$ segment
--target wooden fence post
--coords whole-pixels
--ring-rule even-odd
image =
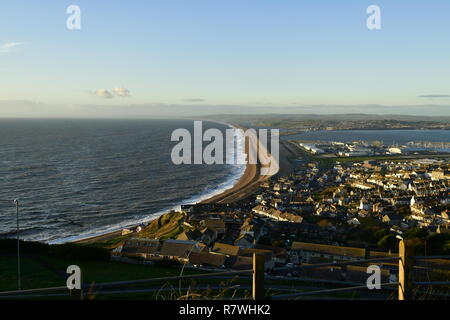
[[[414,261],[413,260],[413,254],[412,249],[405,240],[401,240],[399,244],[399,273],[398,280],[399,284],[398,291],[398,300],[406,300],[411,299],[411,281],[413,265]]]
[[[253,256],[253,300],[260,300],[264,299],[265,295],[264,282],[264,274],[265,270],[264,269],[265,259],[264,255],[254,253]]]

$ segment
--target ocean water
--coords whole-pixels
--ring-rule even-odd
[[[283,140],[307,140],[330,141],[346,142],[359,141],[381,141],[387,144],[404,144],[412,141],[415,142],[450,142],[450,130],[337,130],[335,131],[314,131],[297,134],[283,136]]]
[[[185,120],[0,120],[0,237],[15,236],[16,223],[15,208],[11,200],[18,198],[20,202],[20,235],[23,239],[56,243],[104,233],[151,220],[163,213],[182,204],[198,202],[233,186],[246,169],[243,165],[174,165],[170,157],[173,146],[178,143],[170,140],[173,130],[181,127],[193,131],[193,121]],[[203,122],[203,129],[216,128],[223,132],[230,127],[223,124]],[[241,138],[238,142],[238,152],[243,152],[243,142]]]

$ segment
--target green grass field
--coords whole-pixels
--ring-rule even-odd
[[[83,282],[94,286],[100,283],[166,277],[179,276],[181,272],[181,266],[159,265],[143,265],[109,261],[81,261],[77,259],[61,259],[45,256],[40,256],[37,262],[35,259],[22,257],[21,262],[21,281],[23,290],[41,288],[58,287],[66,285],[65,272],[68,266],[74,264],[79,266],[83,273]],[[17,257],[11,255],[0,257],[0,292],[17,290]],[[149,294],[127,295],[119,298],[123,298],[129,299],[133,297],[149,298]],[[200,273],[200,271],[185,269],[183,272],[184,275]]]
[[[22,287],[24,289],[41,288],[64,285],[64,283],[54,272],[42,267],[37,263],[30,259],[22,257],[21,268],[22,277],[21,275]],[[17,257],[10,257],[0,256],[0,291],[4,291],[17,290]]]

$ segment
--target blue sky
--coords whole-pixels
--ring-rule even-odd
[[[372,104],[393,105],[450,104],[450,2],[446,0],[416,1],[345,0],[341,1],[261,0],[157,0],[103,1],[5,0],[0,2],[0,101],[31,101],[41,104],[68,106],[92,104],[107,105],[142,104],[189,104],[254,106],[349,105]],[[66,28],[66,8],[73,3],[81,8],[82,30],[70,31]],[[371,30],[366,28],[367,7],[374,4],[381,7],[382,30]],[[114,88],[126,89],[130,96],[121,97],[114,93]],[[0,115],[13,113],[3,102],[0,106]],[[107,99],[105,93],[107,89],[112,98]]]

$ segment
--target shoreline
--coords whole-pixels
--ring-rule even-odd
[[[262,183],[272,176],[261,176],[261,165],[258,160],[258,164],[251,164],[247,163],[244,173],[232,188],[226,190],[221,193],[199,203],[214,203],[227,204],[242,200],[250,196],[259,186]],[[249,139],[244,138],[244,152],[247,158],[249,158]],[[229,125],[235,128],[244,130],[248,129],[233,123]],[[260,153],[262,148],[259,140],[257,137],[257,143]],[[259,150],[252,150],[256,154]],[[250,147],[256,148],[255,144]]]
[[[260,176],[260,164],[246,164],[244,172],[240,178],[234,183],[232,187],[208,198],[197,202],[198,204],[217,203],[226,204],[244,199],[251,195],[259,186],[263,182],[271,176]],[[118,230],[90,236],[73,240],[66,242],[77,243],[90,243],[108,240],[116,237],[121,236],[123,228]],[[216,122],[232,128],[236,128],[245,130],[246,129],[238,125],[230,123],[223,123],[216,121],[206,120],[204,121]],[[249,150],[248,147],[249,147],[247,139],[244,138],[244,152],[248,159]],[[148,223],[158,218],[157,216],[153,219],[148,221]],[[128,227],[131,228],[135,227],[138,225],[133,225]]]

